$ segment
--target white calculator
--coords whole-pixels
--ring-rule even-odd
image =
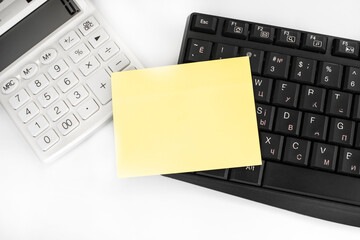
[[[73,147],[106,122],[112,118],[111,84],[110,73],[131,70],[142,68],[141,64],[120,40],[94,7],[88,0],[1,0],[0,8],[0,102],[39,158],[46,162],[54,160]]]

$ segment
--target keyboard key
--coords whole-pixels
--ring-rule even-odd
[[[90,37],[89,38],[88,40],[91,46],[95,49],[97,48],[109,39],[109,35],[108,34],[104,29],[100,29]]]
[[[41,94],[40,95],[38,98],[39,103],[45,108],[46,108],[54,102],[59,98],[59,94],[57,92],[54,88],[49,88],[49,89]]]
[[[252,79],[253,79],[253,83],[254,95],[256,101],[269,103],[271,101],[270,100],[272,89],[273,80],[269,78],[260,77],[256,76],[253,76]]]
[[[76,76],[73,72],[70,72],[67,74],[57,82],[58,85],[62,92],[65,93],[67,92],[79,82],[78,78]]]
[[[69,93],[68,98],[70,102],[73,106],[76,106],[86,98],[89,94],[87,90],[81,85],[80,85]]]
[[[356,148],[360,148],[360,123],[357,123],[357,128],[355,145]]]
[[[45,65],[49,64],[55,60],[57,56],[57,52],[56,49],[50,48],[52,49],[48,49],[41,54],[40,59],[40,63]]]
[[[344,86],[344,90],[351,91],[351,92],[360,93],[360,68],[351,67],[347,67],[346,66],[344,82],[345,80]]]
[[[256,108],[257,118],[258,128],[262,130],[266,130],[270,131],[272,128],[275,111],[275,107],[267,105],[256,103]]]
[[[265,63],[264,72],[264,76],[272,78],[286,79],[288,76],[289,69],[290,63],[290,56],[287,55],[271,52],[267,54]]]
[[[338,169],[340,173],[350,174],[351,175],[360,176],[360,150],[356,150],[347,148],[340,148],[339,161],[339,165]]]
[[[290,76],[290,80],[302,83],[313,84],[314,84],[316,71],[317,62],[314,60],[298,57],[297,57],[293,59],[292,64],[291,72]]]
[[[28,86],[32,93],[35,95],[37,94],[44,89],[49,85],[49,81],[48,80],[45,76],[46,75],[42,74],[40,75],[29,83]]]
[[[301,33],[293,30],[281,29],[277,31],[275,44],[282,46],[293,48],[297,48],[301,45],[300,44]]]
[[[263,159],[270,160],[275,160],[279,161],[281,160],[282,148],[283,148],[284,136],[279,135],[265,132],[260,132],[260,138],[261,154]]]
[[[35,63],[32,63],[28,64],[22,69],[20,74],[23,79],[27,80],[35,76],[38,71],[38,67]]]
[[[326,52],[327,42],[327,37],[321,35],[317,35],[309,33],[305,33],[304,36],[304,38],[302,42],[302,49],[311,51],[316,52],[324,53]]]
[[[61,59],[56,62],[56,63],[49,67],[48,72],[52,78],[54,80],[58,78],[66,72],[69,68],[69,67],[66,62],[62,59]]]
[[[203,15],[197,14],[193,16],[191,28],[194,31],[202,32],[206,33],[215,34],[217,25],[217,19],[218,18],[207,15]]]
[[[303,86],[301,93],[300,102],[299,108],[303,110],[318,112],[323,112],[324,110],[325,102],[326,90],[322,88],[315,87],[309,86]]]
[[[39,138],[37,142],[39,146],[43,151],[47,151],[48,150],[57,143],[60,139],[59,137],[54,130],[51,129],[42,136]]]
[[[278,105],[295,108],[297,105],[300,88],[300,84],[285,81],[281,81],[280,80],[276,81],[275,86],[273,97],[273,103]]]
[[[325,199],[359,205],[360,199],[360,186],[359,179],[338,174],[306,168],[296,166],[292,166],[274,162],[267,162],[266,167],[264,170],[263,185],[264,187],[288,192]]]
[[[196,173],[200,175],[211,177],[217,178],[225,180],[227,180],[228,176],[229,169],[220,169],[218,170],[213,170],[197,172]]]
[[[330,145],[328,144],[314,142],[313,147],[311,161],[311,167],[323,170],[334,171],[335,169],[338,150],[337,146]]]
[[[99,62],[96,58],[95,56],[92,56],[90,57],[80,64],[79,68],[81,72],[82,72],[84,76],[88,76],[89,75],[93,72],[98,68],[100,67],[100,63]]]
[[[306,140],[298,139],[289,137],[286,139],[286,143],[284,152],[283,161],[286,162],[304,166],[308,165],[309,156],[310,152],[311,142]]]
[[[99,24],[96,19],[92,16],[87,19],[81,24],[78,27],[81,33],[85,36],[86,36],[92,32],[98,27],[99,27]]]
[[[19,86],[19,82],[18,79],[14,78],[13,78],[6,80],[1,83],[1,87],[3,95],[4,94],[9,94],[15,90],[17,90],[15,89]]]
[[[278,108],[276,120],[275,131],[281,133],[292,135],[299,135],[301,121],[302,113],[298,111],[282,108]]]
[[[15,110],[24,105],[30,98],[29,94],[23,89],[20,90],[20,91],[9,99],[9,102],[10,104]]]
[[[253,41],[261,42],[266,43],[272,43],[274,39],[275,32],[275,28],[268,26],[261,25],[257,24],[253,24],[251,27],[251,29],[249,39]]]
[[[237,182],[250,184],[260,186],[262,178],[263,170],[264,166],[262,165],[258,165],[260,166],[252,166],[237,168],[230,169],[230,181],[233,181]]]
[[[24,107],[24,108],[20,110],[18,114],[23,123],[27,123],[28,122],[32,119],[37,115],[40,113],[39,109],[34,102],[30,102],[29,104]]]
[[[329,137],[329,141],[330,143],[346,145],[347,146],[352,146],[354,137],[355,127],[355,122],[336,118],[332,118],[331,120]]]
[[[349,58],[356,59],[359,57],[359,43],[354,41],[339,39],[335,39],[334,42],[334,46],[333,55],[343,57]]]
[[[69,109],[65,102],[63,101],[59,101],[59,102],[55,104],[47,111],[48,115],[54,123],[56,121],[66,114],[69,110]]]
[[[258,75],[260,75],[262,72],[262,68],[264,56],[264,51],[257,50],[248,48],[241,48],[240,52],[240,56],[248,56],[250,60],[251,70],[252,73]]]
[[[112,98],[111,85],[111,79],[108,73],[103,69],[101,69],[89,79],[87,80],[87,84],[91,90],[103,105],[105,105],[110,102]]]
[[[353,114],[352,117],[356,120],[360,120],[360,95],[355,95],[354,104],[353,110]]]
[[[329,118],[323,115],[314,114],[310,113],[305,113],[304,115],[303,122],[302,137],[309,138],[315,140],[319,140],[324,141],[326,140],[327,130]]]
[[[80,39],[76,32],[74,31],[70,31],[69,33],[62,37],[59,41],[59,43],[66,52],[68,50],[80,41]]]
[[[248,32],[249,25],[247,23],[239,21],[233,20],[226,20],[225,22],[225,26],[223,31],[223,35],[229,37],[241,39],[246,39]]]
[[[71,132],[76,128],[79,126],[79,122],[75,116],[72,114],[61,120],[57,126],[61,134],[65,136],[69,134]]]
[[[330,63],[325,62],[321,62],[319,66],[319,73],[317,83],[318,85],[326,87],[335,88],[339,89],[341,86],[343,68],[341,65]]]
[[[90,51],[87,46],[83,43],[81,43],[81,44],[72,49],[69,54],[70,57],[74,63],[77,63],[83,59],[88,55],[90,54]]]
[[[213,57],[211,58],[216,59],[221,59],[230,58],[238,56],[238,50],[239,50],[237,46],[228,45],[219,43],[217,44],[215,44],[214,48]]]
[[[117,55],[109,62],[109,67],[112,72],[119,72],[123,70],[128,66],[130,65],[130,61],[126,56],[125,54],[121,53]]]
[[[205,61],[210,59],[211,52],[212,46],[213,45],[211,42],[194,39],[190,39],[189,42],[189,47],[185,58],[185,62],[190,62]]]
[[[81,104],[77,110],[80,116],[83,120],[86,120],[99,110],[99,107],[97,103],[92,99],[89,99],[85,101],[85,102]]]
[[[49,123],[48,122],[45,118],[44,116],[40,116],[33,121],[33,122],[28,125],[28,129],[32,136],[35,137],[36,137],[44,131],[49,127]]]
[[[99,54],[103,61],[107,61],[108,60],[112,57],[118,52],[120,51],[119,47],[113,41],[109,41],[99,50]]]
[[[327,108],[326,110],[327,114],[335,116],[344,117],[350,117],[351,106],[352,102],[352,94],[347,93],[333,90],[330,90],[328,94],[327,104]]]

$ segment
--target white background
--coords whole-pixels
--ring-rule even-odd
[[[47,240],[58,239],[158,239],[242,239],[246,237],[253,239],[325,239],[359,239],[359,229],[320,220],[271,207],[160,176],[126,179],[116,179],[113,130],[112,122],[68,154],[51,165],[44,165],[39,161],[8,117],[0,105],[0,240],[25,239]],[[195,11],[311,31],[360,40],[360,1],[325,1],[304,0],[300,1],[278,0],[251,0],[245,1],[231,0],[181,0],[177,1],[165,0],[109,0],[103,1],[97,0],[93,2],[146,67],[176,64],[186,19],[191,12]]]

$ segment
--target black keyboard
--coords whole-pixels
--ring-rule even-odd
[[[263,166],[256,166],[191,173],[168,175],[170,177],[260,202],[310,216],[360,227],[360,71],[359,50],[360,42],[336,37],[239,20],[194,13],[188,18],[180,55],[179,63],[183,63],[244,56],[249,56],[253,78],[253,83],[260,142],[263,161]]]

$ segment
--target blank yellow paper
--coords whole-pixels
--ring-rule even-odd
[[[248,57],[236,58],[171,66],[116,73],[112,74],[112,88],[115,136],[117,156],[117,171],[119,177],[127,177],[188,172],[255,165],[261,165],[261,159],[250,66]]]

